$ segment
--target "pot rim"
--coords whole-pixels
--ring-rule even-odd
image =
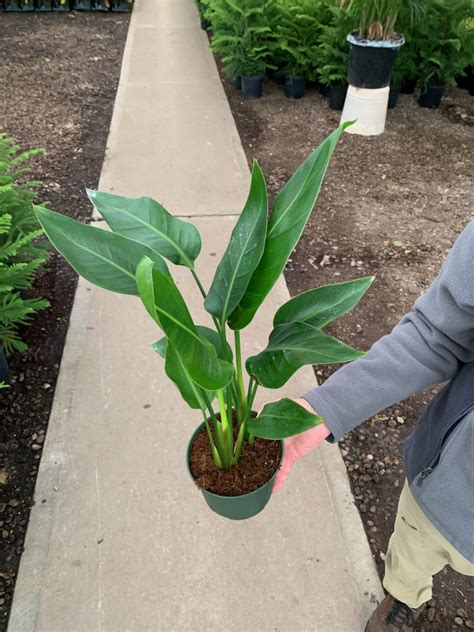
[[[405,44],[405,37],[400,33],[398,39],[386,40],[374,40],[360,39],[356,36],[355,32],[348,34],[346,40],[351,44],[362,47],[371,48],[380,48],[397,49]]]
[[[247,493],[235,496],[227,496],[214,493],[209,491],[204,488],[198,486],[192,474],[189,464],[189,457],[192,444],[195,437],[201,430],[205,428],[205,424],[203,420],[198,426],[193,433],[190,440],[189,440],[186,452],[186,467],[189,475],[194,484],[200,491],[216,498],[225,498],[234,499],[248,497],[259,492],[266,485],[273,482],[283,463],[285,452],[284,440],[278,440],[280,443],[282,451],[280,461],[275,471],[270,479],[255,490]]]

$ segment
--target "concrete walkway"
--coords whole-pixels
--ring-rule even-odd
[[[48,432],[9,627],[9,632],[123,632],[128,631],[189,632],[355,632],[362,630],[380,586],[338,449],[327,444],[297,465],[284,490],[275,496],[262,514],[246,522],[230,522],[210,512],[188,478],[184,465],[185,446],[200,417],[183,404],[148,345],[160,335],[136,299],[100,291],[81,281],[77,293]],[[197,270],[208,285],[248,190],[249,171],[234,122],[192,0],[138,0],[132,17],[100,188],[130,195],[151,194],[176,215],[194,218],[204,242]],[[289,297],[283,280],[276,288],[254,326],[244,333],[245,353],[254,352],[265,344],[275,308]],[[189,274],[176,268],[173,272],[184,294],[193,297],[193,311],[199,323],[200,301]],[[297,395],[315,383],[310,367],[290,383],[284,394]],[[274,391],[259,397],[276,397]]]

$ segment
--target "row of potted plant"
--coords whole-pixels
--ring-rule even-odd
[[[352,32],[353,42],[369,42],[369,48],[379,48],[379,57],[391,57],[387,68],[392,69],[398,50],[399,55],[393,76],[392,107],[401,86],[406,90],[417,81],[421,90],[420,105],[432,107],[431,92],[443,93],[439,86],[451,85],[472,65],[474,56],[472,31],[473,7],[471,0],[385,0],[355,0],[343,2],[338,0],[247,0],[235,4],[227,0],[197,0],[204,26],[210,29],[212,50],[222,58],[225,71],[242,90],[245,98],[259,97],[264,75],[285,79],[287,97],[300,98],[304,95],[305,81],[316,81],[332,92],[331,105],[338,109],[343,102],[348,76],[351,71],[347,38]],[[376,42],[398,42],[396,46],[373,47]],[[367,67],[373,69],[377,66],[371,53]],[[404,34],[406,43],[398,34],[395,28]]]
[[[4,133],[0,133],[0,384],[8,384],[10,380],[7,356],[14,351],[23,352],[27,347],[21,337],[20,326],[26,325],[36,313],[50,305],[46,299],[28,297],[28,292],[35,274],[45,262],[48,254],[44,244],[38,244],[37,240],[43,233],[34,212],[32,203],[36,196],[32,189],[38,183],[27,178],[29,170],[23,164],[41,151],[39,150],[21,151],[15,141]]]
[[[0,5],[4,11],[11,12],[30,12],[34,11],[41,12],[57,11],[59,12],[75,10],[82,11],[100,11],[129,12],[132,10],[133,0],[0,0]]]

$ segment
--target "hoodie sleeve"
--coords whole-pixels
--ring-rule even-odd
[[[302,395],[320,416],[324,417],[335,441],[359,424],[382,410],[431,385],[449,380],[456,374],[461,364],[474,361],[474,221],[471,221],[458,238],[448,256],[440,273],[428,289],[415,303],[411,312],[404,316],[391,332],[375,343],[365,357],[342,367],[320,386]]]

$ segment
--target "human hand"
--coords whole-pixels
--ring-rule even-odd
[[[321,424],[309,430],[284,440],[285,448],[285,453],[282,465],[276,477],[272,491],[275,492],[281,489],[282,486],[295,462],[300,458],[311,451],[327,437],[330,435],[330,431],[326,424]],[[304,398],[293,399],[297,403],[313,414],[318,414]]]

